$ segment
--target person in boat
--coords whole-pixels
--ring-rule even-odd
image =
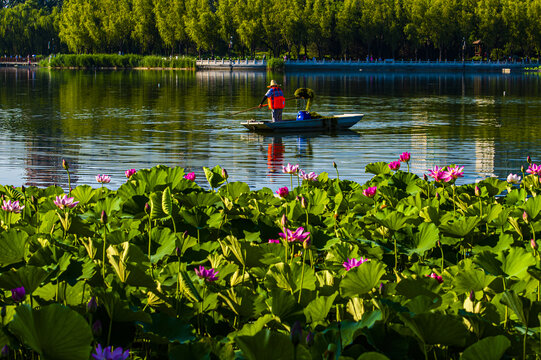
[[[283,92],[275,80],[271,80],[270,84],[268,87],[269,89],[261,101],[259,108],[263,107],[265,100],[268,100],[268,106],[271,110],[272,116],[272,122],[282,121],[282,113],[285,106],[285,98]]]

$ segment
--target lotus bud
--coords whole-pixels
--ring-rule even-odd
[[[428,178],[427,174],[423,174],[423,179],[424,181],[428,181]]]
[[[385,285],[382,283],[380,283],[379,287],[379,291],[381,295],[384,295],[385,293]]]
[[[336,170],[337,166],[337,165],[335,161],[333,161],[333,166]]]
[[[226,169],[222,169],[222,174],[221,174],[224,179],[228,179],[228,174]]]
[[[25,288],[23,287],[20,287],[12,289],[11,288],[12,298],[15,302],[21,302],[24,300],[26,293]]]
[[[307,207],[307,201],[304,196],[301,196],[301,204],[302,208],[306,209]]]
[[[471,302],[475,301],[475,293],[472,289],[469,294],[469,297],[470,301],[473,301]]]
[[[530,241],[530,244],[533,250],[537,250],[538,246],[536,241],[532,238]]]
[[[177,256],[180,256],[181,254],[180,248],[178,246],[175,248],[175,252]]]
[[[149,214],[151,209],[150,210],[150,206],[149,203],[146,203],[144,209],[145,209],[145,213],[148,214]]]
[[[310,331],[309,331],[306,337],[306,342],[307,346],[311,347],[314,343],[314,333]]]
[[[21,187],[21,192],[24,194],[26,190],[26,188],[23,184]]]
[[[93,295],[87,304],[87,312],[90,313],[95,313],[97,310],[98,305],[96,299]]]
[[[292,342],[295,347],[299,344],[302,336],[302,329],[301,325],[299,321],[296,321],[291,328],[290,337],[290,338]]]
[[[281,218],[281,222],[280,223],[283,229],[284,228],[285,228],[287,224],[287,218],[285,214],[283,214]]]
[[[474,193],[475,191],[475,196],[478,197],[480,196],[481,192],[480,188],[476,185],[475,188]]]
[[[188,236],[188,232],[186,229],[183,234],[183,239],[186,239]]]
[[[69,166],[68,162],[64,159],[62,159],[62,165],[65,170],[69,170]]]
[[[439,193],[440,192],[436,192],[435,197],[437,200],[440,200],[440,196],[441,197]]]
[[[527,225],[528,223],[528,215],[525,210],[522,215],[522,218]]]
[[[106,213],[103,209],[101,213],[101,218],[100,218],[102,223],[104,224],[108,224],[107,223],[108,218]]]
[[[527,156],[527,160],[528,164],[531,164],[532,162],[531,157],[529,156]]]
[[[524,174],[525,171],[524,166],[521,166],[521,172]]]
[[[92,325],[92,332],[95,337],[97,337],[101,336],[103,328],[102,325],[101,321],[98,318]]]

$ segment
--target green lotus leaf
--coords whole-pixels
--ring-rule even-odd
[[[440,297],[437,293],[440,286],[437,281],[434,280],[427,277],[420,277],[415,279],[411,278],[407,278],[402,280],[397,284],[395,289],[397,293],[404,296],[409,299],[413,299],[420,295],[429,297],[430,299],[434,300]]]
[[[168,187],[163,191],[162,198],[162,212],[169,216],[172,216],[173,205],[172,204],[172,198],[171,191],[169,187]]]
[[[375,323],[382,320],[382,314],[381,310],[373,310],[375,311],[365,312],[360,321],[342,321],[340,324],[340,334],[342,338],[342,345],[345,347],[353,343],[357,337],[364,329],[373,327]]]
[[[304,313],[306,317],[306,321],[311,324],[314,329],[316,325],[320,323],[324,323],[338,293],[337,292],[330,296],[319,296],[315,299],[310,302],[304,309]]]
[[[258,318],[255,322],[251,323],[247,323],[238,331],[232,333],[227,336],[233,338],[237,336],[251,336],[255,335],[259,332],[271,321],[275,320],[275,316],[270,314],[266,314],[263,316]]]
[[[505,352],[511,345],[510,340],[506,337],[502,335],[497,336],[489,337],[482,339],[465,349],[461,356],[460,360],[496,360],[501,359]]]
[[[495,254],[488,251],[484,251],[474,257],[474,262],[490,274],[497,276],[504,275],[504,273],[502,270],[502,262],[497,259]]]
[[[169,360],[210,360],[211,348],[209,344],[205,342],[190,342],[192,343],[181,344],[170,348],[168,356]]]
[[[410,218],[402,213],[401,212],[389,210],[387,208],[382,212],[378,212],[374,215],[374,219],[381,225],[393,231],[397,231],[401,229],[406,226],[407,222]]]
[[[73,189],[71,193],[71,196],[75,198],[75,200],[79,201],[79,206],[84,206],[91,202],[94,196],[95,192],[95,191],[91,186],[85,185],[81,185]]]
[[[191,209],[186,209],[180,213],[183,219],[190,225],[198,229],[203,229],[205,226],[209,217],[201,207],[195,207]]]
[[[88,360],[90,355],[91,345],[93,338],[91,330],[86,320],[76,312],[66,307],[56,304],[41,307],[39,310],[33,309],[26,305],[21,306],[17,308],[15,316],[9,327],[11,331],[24,343],[38,353],[45,360]]]
[[[220,189],[219,193],[224,195],[227,194],[233,199],[237,199],[242,195],[250,192],[250,188],[249,187],[246,183],[242,182],[232,182],[221,188]]]
[[[203,167],[203,169],[205,173],[206,178],[209,184],[213,189],[217,188],[224,183],[226,179],[222,176],[222,168],[218,165],[212,169],[206,168],[208,167]]]
[[[28,239],[28,235],[26,232],[14,229],[7,230],[7,232],[3,231],[0,236],[0,265],[5,266],[13,264],[22,261],[25,255],[25,251],[26,243]]]
[[[357,358],[357,360],[388,360],[390,359],[386,356],[382,354],[375,352],[366,352]]]
[[[508,306],[514,312],[518,319],[523,325],[527,325],[529,321],[530,309],[530,300],[518,295],[512,290],[507,290],[503,292],[500,302]]]
[[[182,185],[187,183],[184,178],[185,171],[183,168],[179,167],[175,167],[171,168],[167,168],[166,170],[167,174],[165,181],[166,184],[170,184],[171,189],[176,190],[181,190],[185,188],[186,187]],[[189,182],[189,183],[194,184],[194,182],[190,181]]]
[[[134,286],[139,286],[151,288],[155,286],[154,282],[150,276],[146,274],[145,265],[148,265],[148,257],[143,254],[140,248],[132,244],[126,242],[116,246],[109,246],[107,250],[107,257],[115,272],[119,280],[124,283]]]
[[[270,294],[270,298],[266,300],[266,302],[272,314],[283,320],[287,320],[290,315],[297,313],[298,308],[296,299],[291,293],[279,288],[273,288]]]
[[[439,238],[439,232],[437,227],[433,224],[424,222],[419,227],[419,232],[414,234],[413,239],[413,244],[414,248],[410,249],[409,252],[410,255],[414,253],[423,256],[425,252],[435,247]]]
[[[393,175],[389,180],[388,184],[397,188],[410,194],[417,193],[420,191],[418,184],[419,177],[416,174],[403,171],[396,171]]]
[[[156,227],[152,229],[151,236],[152,242],[160,245],[151,257],[151,262],[156,263],[162,259],[166,256],[174,254],[175,252],[177,236],[168,228],[160,228]]]
[[[379,286],[381,277],[385,274],[385,267],[381,262],[375,261],[367,261],[359,266],[348,271],[340,283],[340,289],[343,297],[356,297],[368,293],[375,287]]]
[[[294,262],[291,266],[286,263],[279,263],[271,266],[265,277],[265,285],[267,289],[271,289],[277,287],[287,290],[293,293],[299,290],[301,281],[302,265],[298,262]],[[304,289],[313,290],[315,289],[316,278],[313,269],[308,265],[304,264],[304,276],[302,288]]]
[[[288,336],[282,333],[275,332],[265,329],[252,336],[239,336],[235,338],[235,343],[237,344],[245,358],[249,360],[265,360],[288,359],[294,359],[294,348],[292,343]]]
[[[138,182],[145,184],[145,191],[147,194],[151,192],[156,191],[162,190],[163,185],[165,185],[168,174],[164,169],[164,167],[155,167],[151,169],[142,169],[138,170],[134,177]]]
[[[477,184],[477,186],[481,187],[485,187],[488,193],[488,196],[492,197],[500,194],[507,188],[508,184],[507,182],[493,177],[489,177],[484,179]]]
[[[468,293],[468,295],[470,291],[480,291],[486,288],[495,278],[494,276],[487,274],[481,269],[470,269],[468,270],[464,270],[457,273],[452,282],[456,293]]]
[[[377,175],[389,174],[391,171],[388,165],[388,163],[384,162],[378,162],[374,163],[371,163],[365,166],[365,172]]]
[[[528,251],[521,247],[512,247],[506,255],[502,252],[499,254],[498,258],[502,263],[502,271],[512,278],[514,276],[523,279],[528,276],[527,271],[528,267],[534,265],[536,262],[534,256]]]
[[[471,335],[466,328],[461,318],[455,316],[436,313],[424,313],[411,316],[405,312],[397,314],[404,323],[415,335],[423,344],[431,345],[464,346],[467,338]]]
[[[221,201],[220,197],[214,193],[204,192],[192,192],[188,194],[178,194],[179,201],[187,208],[191,208],[197,206],[203,207],[212,206]]]
[[[191,324],[188,323],[181,319],[179,319],[160,313],[155,313],[151,315],[152,323],[142,323],[143,333],[147,334],[151,334],[165,342],[177,342],[182,344],[191,341],[195,340],[195,332]]]
[[[111,318],[116,322],[132,322],[151,323],[152,321],[151,315],[145,312],[136,310],[131,307],[129,302],[120,298],[120,295],[114,290],[109,288],[104,291],[96,291],[101,305],[103,305],[109,317]]]
[[[1,274],[0,277],[0,287],[7,290],[23,286],[27,294],[31,293],[40,286],[40,285],[47,277],[48,273],[41,268],[27,265],[17,269],[12,269]]]
[[[531,219],[535,219],[538,215],[541,210],[541,197],[532,197],[527,200],[524,205],[524,211],[529,215],[527,216]]]
[[[462,217],[452,221],[448,223],[442,224],[439,227],[440,231],[450,236],[461,238],[465,237],[472,231],[473,231],[480,221],[479,217]]]

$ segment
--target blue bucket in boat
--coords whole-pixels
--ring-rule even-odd
[[[299,111],[297,115],[296,121],[303,120],[311,119],[310,113],[306,111]]]

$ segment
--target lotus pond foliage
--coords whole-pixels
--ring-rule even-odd
[[[282,170],[291,176],[291,187],[276,193],[267,188],[251,190],[246,183],[232,181],[224,168],[204,168],[206,181],[180,168],[127,169],[126,182],[116,190],[108,189],[109,175],[97,175],[98,189],[87,185],[45,188],[1,186],[0,271],[1,307],[0,356],[13,359],[34,358],[61,360],[118,359],[532,359],[541,353],[540,259],[538,234],[541,230],[540,167],[528,159],[520,174],[510,174],[506,181],[490,177],[474,184],[456,185],[464,169],[456,165],[431,168],[423,177],[409,172],[410,153],[401,154],[398,161],[371,163],[364,170],[374,175],[365,185],[339,178],[339,167],[335,162],[336,178],[323,174],[308,173],[291,163]],[[69,173],[69,164],[63,162],[64,169]]]

